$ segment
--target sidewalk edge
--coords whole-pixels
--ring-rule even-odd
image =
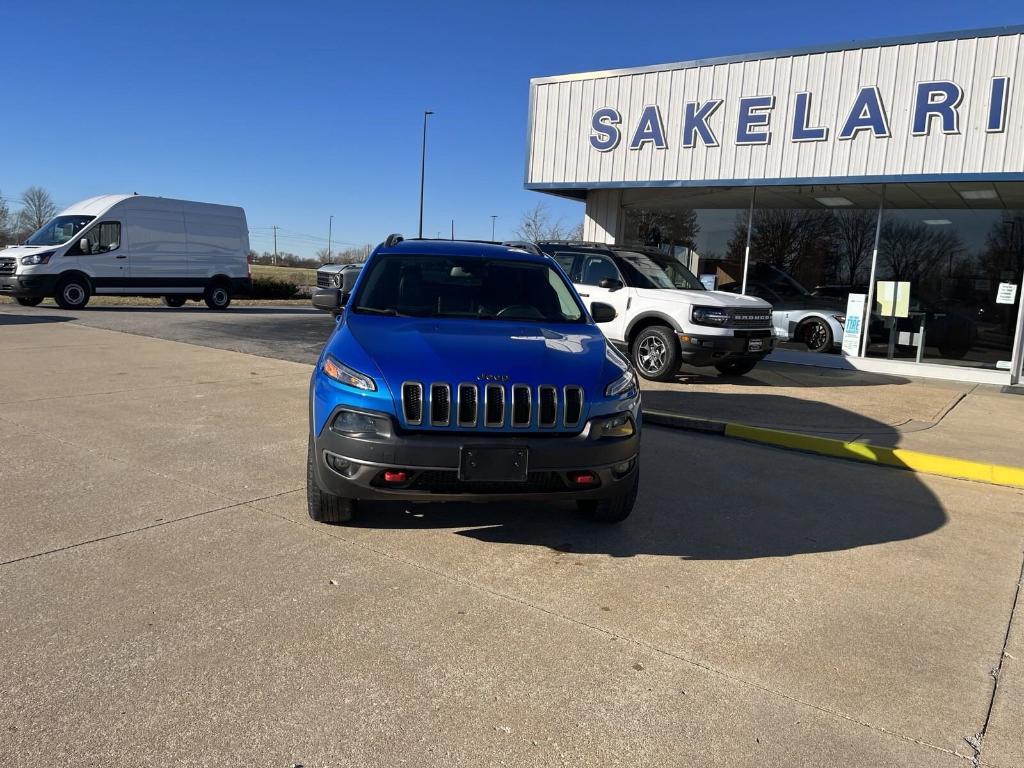
[[[915,472],[1019,488],[1024,488],[1024,468],[993,464],[903,449],[878,446],[857,442],[850,442],[807,434],[685,416],[668,412],[644,409],[643,415],[645,423],[718,435],[821,455],[908,470]]]

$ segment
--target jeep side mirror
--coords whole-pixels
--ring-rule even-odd
[[[599,282],[599,287],[613,291],[619,290],[624,287],[622,282],[620,280],[612,278],[602,278]]]
[[[321,310],[337,313],[344,304],[341,291],[336,288],[318,288],[313,291],[312,300],[313,306]]]
[[[592,302],[590,306],[591,315],[596,323],[605,323],[610,322],[616,318],[617,314],[616,310],[611,305],[600,302]]]

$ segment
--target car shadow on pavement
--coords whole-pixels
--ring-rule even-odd
[[[693,418],[816,434],[824,434],[850,440],[865,436],[880,436],[890,438],[886,445],[895,445],[899,437],[898,431],[890,424],[851,410],[838,407],[822,400],[759,392],[727,391],[711,391],[682,388],[643,391],[643,405],[644,409],[677,414]],[[898,424],[908,422],[907,413],[894,407],[892,422]],[[878,409],[888,408],[889,400],[883,400],[873,404]]]
[[[719,375],[714,369],[684,366],[667,386],[684,385],[728,385],[738,387],[769,387],[773,386],[796,387],[855,387],[908,384],[910,380],[900,376],[842,368],[763,362],[750,373],[740,376]],[[653,388],[667,385],[652,384]]]
[[[762,446],[732,439],[648,426],[643,439],[640,494],[632,516],[619,525],[600,525],[583,518],[572,503],[428,504],[363,503],[356,525],[369,528],[450,529],[457,535],[492,543],[541,546],[560,551],[621,557],[656,555],[693,559],[736,560],[837,551],[916,538],[940,529],[948,519],[940,503],[914,473]],[[856,416],[829,405],[818,403],[820,419]],[[732,395],[754,410],[766,396]],[[860,417],[862,424],[884,432],[885,425]]]
[[[76,319],[72,316],[66,315],[53,315],[37,313],[27,314],[15,314],[4,312],[0,312],[0,326],[13,325],[24,325],[66,322]]]
[[[320,315],[327,319],[327,314],[310,306],[246,306],[232,305],[224,310],[211,310],[203,304],[191,306],[174,307],[158,306],[148,306],[90,305],[79,311],[84,312],[100,311],[121,314],[146,314],[157,313],[180,314],[202,313],[221,316],[226,315]]]

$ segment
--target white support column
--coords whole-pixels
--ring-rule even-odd
[[[588,190],[586,204],[586,211],[584,220],[583,237],[585,241],[609,244],[616,244],[621,235],[622,219],[621,196],[621,190],[614,189]]]

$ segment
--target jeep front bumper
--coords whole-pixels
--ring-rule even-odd
[[[510,435],[506,433],[425,431],[391,435],[386,438],[351,437],[337,433],[331,427],[336,414],[332,413],[320,435],[314,438],[315,474],[318,485],[325,492],[352,499],[427,501],[567,500],[603,498],[621,493],[638,470],[639,424],[631,437],[599,437],[592,433],[590,423],[579,435],[537,434]],[[528,473],[525,481],[464,481],[459,478],[460,456],[463,448],[525,448],[528,453]],[[397,484],[384,482],[385,472],[403,472],[408,480]],[[583,487],[572,479],[580,472],[592,474],[594,480]]]

